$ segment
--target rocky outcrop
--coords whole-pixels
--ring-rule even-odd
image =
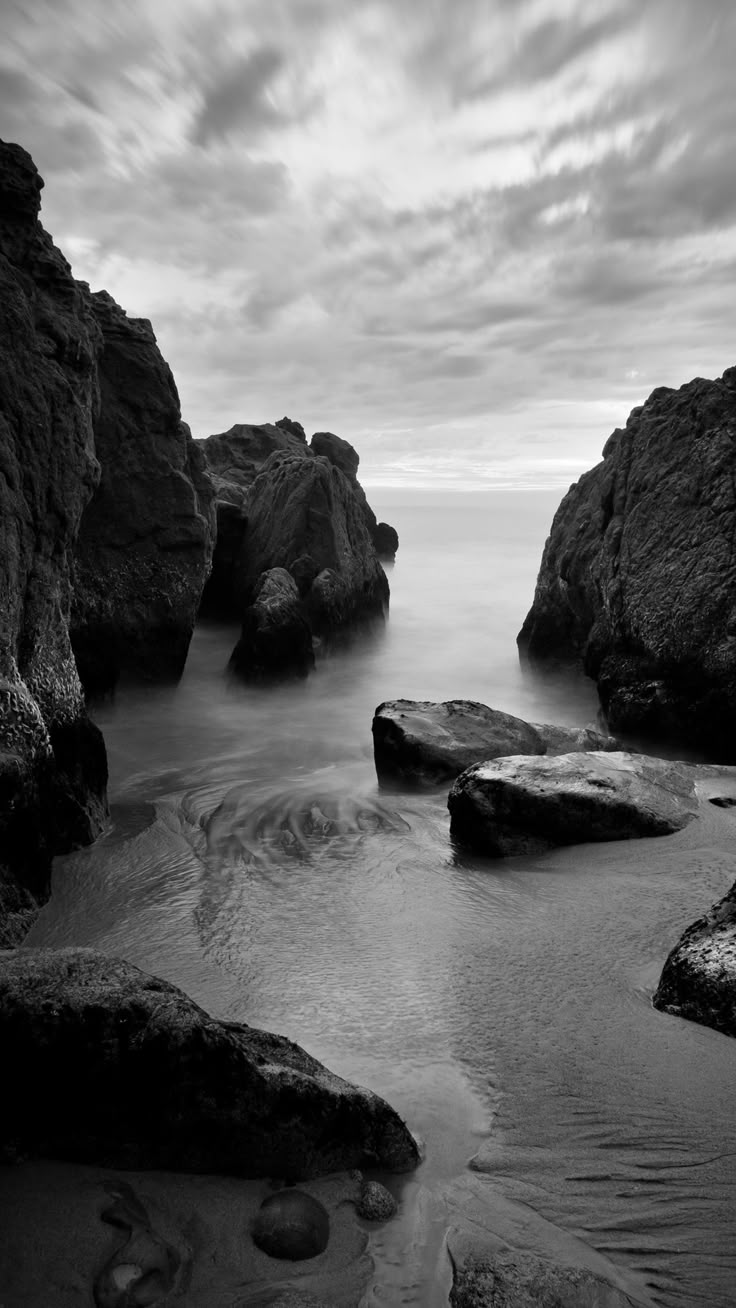
[[[232,669],[246,680],[257,682],[279,681],[292,677],[305,677],[315,665],[311,629],[303,613],[297,584],[291,574],[283,568],[273,568],[262,574],[254,602],[245,611],[241,636],[230,659]]]
[[[736,497],[736,367],[714,382],[698,378],[677,390],[659,388],[631,414],[624,430],[615,430],[604,448],[602,462],[571,488],[559,507],[544,552],[533,605],[518,638],[521,652],[534,662],[558,659],[579,661],[596,683],[612,731],[673,740],[726,762],[736,759],[736,620],[732,601],[736,584],[736,556],[733,550]]]
[[[300,1179],[363,1165],[408,1171],[418,1163],[417,1146],[405,1125],[387,1104],[371,1092],[341,1080],[287,1039],[235,1022],[216,1022],[172,984],[148,975],[128,963],[86,949],[22,950],[0,954],[0,1028],[4,1060],[12,1075],[4,1078],[0,1124],[6,1146],[22,1153],[129,1168],[165,1168],[182,1171]]]
[[[99,407],[97,356],[103,344],[87,291],[73,279],[69,266],[38,221],[42,182],[29,155],[18,146],[0,143],[0,534],[0,938],[6,945],[22,935],[47,892],[52,854],[90,841],[101,830],[105,817],[106,757],[101,735],[86,715],[81,687],[69,640],[70,552],[84,510],[101,476],[94,445],[94,423]]]
[[[379,780],[414,786],[436,786],[454,779],[472,764],[509,755],[555,755],[593,750],[602,751],[619,749],[618,741],[592,729],[528,723],[521,719],[473,701],[453,700],[439,703],[423,701],[398,700],[383,703],[376,709],[372,725],[375,764]]]
[[[343,472],[349,481],[360,504],[370,536],[379,558],[385,561],[393,560],[398,549],[399,539],[396,530],[388,524],[378,522],[375,514],[368,503],[364,490],[357,478],[359,463],[359,455],[350,443],[330,432],[315,432],[310,443],[313,453],[326,458]]]
[[[451,1240],[449,1247],[453,1270],[453,1281],[449,1300],[450,1308],[532,1308],[535,1304],[543,1308],[618,1308],[636,1308],[636,1302],[616,1287],[586,1268],[556,1263],[550,1259],[538,1257],[526,1250],[521,1251],[500,1247],[491,1253],[466,1251],[464,1246],[461,1253]]]
[[[653,1001],[656,1008],[713,1028],[730,1036],[736,1036],[736,882],[724,897],[685,931],[667,958]]]
[[[178,395],[171,372],[161,355],[149,321],[129,318],[105,291],[90,296],[92,311],[101,333],[102,349],[97,363],[101,403],[94,425],[95,450],[102,469],[100,483],[83,514],[75,547],[71,639],[80,675],[86,692],[104,692],[112,688],[122,672],[147,680],[179,678],[183,669],[214,546],[214,493],[201,452],[181,418]]]
[[[693,769],[683,764],[623,753],[570,753],[555,757],[511,756],[473,765],[456,779],[448,798],[452,836],[458,843],[493,857],[535,853],[564,845],[669,835],[685,827],[698,812]]]

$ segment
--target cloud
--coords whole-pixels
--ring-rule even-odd
[[[196,144],[205,145],[211,140],[226,138],[234,131],[254,131],[279,123],[280,115],[269,98],[268,91],[274,79],[284,66],[284,53],[270,45],[255,50],[213,78],[212,83],[205,89],[202,106],[193,123],[191,138]]]

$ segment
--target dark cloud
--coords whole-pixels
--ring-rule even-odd
[[[285,64],[284,52],[272,46],[264,46],[231,66],[224,72],[215,76],[204,92],[203,104],[192,125],[191,138],[197,145],[205,145],[212,140],[225,138],[234,131],[257,130],[279,123],[280,116],[268,96],[270,85]]]

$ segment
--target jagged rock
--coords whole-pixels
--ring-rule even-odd
[[[74,552],[74,587],[71,639],[80,675],[87,693],[111,690],[122,671],[142,679],[175,679],[182,673],[214,546],[214,494],[202,454],[181,418],[177,389],[148,320],[130,319],[105,291],[90,296],[93,312],[101,331],[103,345],[98,364],[101,404],[94,426],[95,450],[102,467],[101,481],[84,512]]]
[[[368,503],[364,490],[357,478],[359,463],[359,455],[350,443],[330,432],[315,432],[311,439],[311,449],[317,455],[327,457],[332,464],[340,469],[349,480],[361,505],[368,530],[379,558],[392,561],[397,551],[399,543],[398,535],[394,528],[385,523],[378,523],[375,514]]]
[[[0,954],[0,1033],[4,1062],[13,1073],[3,1078],[0,1118],[0,1143],[24,1153],[109,1166],[302,1179],[322,1173],[367,1166],[409,1171],[419,1162],[416,1144],[400,1117],[379,1097],[336,1076],[288,1039],[235,1022],[214,1020],[174,986],[127,963],[89,949],[21,950]]]
[[[101,475],[95,454],[93,425],[99,404],[97,358],[102,338],[85,289],[73,279],[69,266],[38,220],[42,182],[29,155],[18,146],[0,142],[0,575],[0,939],[8,945],[27,930],[36,907],[46,896],[52,854],[89,842],[102,829],[106,811],[106,757],[101,735],[88,718],[67,631],[70,597],[69,556],[82,513]]]
[[[255,601],[245,611],[241,636],[231,656],[231,667],[243,678],[254,681],[281,680],[290,676],[305,677],[314,666],[314,656],[311,629],[304,615],[296,582],[290,573],[282,568],[273,568],[261,575]]]
[[[275,425],[285,432],[288,432],[297,437],[306,444],[306,434],[304,428],[301,423],[285,416],[285,417],[277,421]]]
[[[736,569],[733,542],[736,508],[736,367],[714,382],[698,378],[677,390],[661,387],[631,413],[624,430],[615,430],[603,450],[603,460],[572,487],[559,506],[544,552],[534,602],[518,638],[521,652],[534,662],[558,659],[579,661],[596,683],[612,731],[671,739],[726,762],[736,759],[736,620],[733,609]]]
[[[457,778],[448,796],[452,836],[460,843],[494,858],[539,852],[562,845],[668,835],[685,827],[697,813],[693,769],[684,764],[623,753],[570,753],[554,757],[511,756],[473,765]]]
[[[270,1257],[292,1261],[306,1260],[317,1256],[326,1249],[330,1233],[328,1213],[321,1202],[304,1191],[288,1188],[277,1192],[264,1200],[253,1224],[252,1237],[255,1244]]]
[[[617,750],[620,744],[612,737],[605,736],[589,728],[575,728],[531,723],[473,701],[455,700],[438,703],[423,701],[398,700],[383,703],[376,709],[372,725],[375,765],[380,780],[398,781],[411,786],[424,785],[434,786],[455,778],[474,763],[509,755],[552,755],[593,750]]]
[[[724,897],[685,931],[667,958],[653,1001],[656,1008],[713,1028],[731,1036],[736,1036],[736,882]]]

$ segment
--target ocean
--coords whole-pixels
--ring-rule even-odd
[[[732,1146],[736,1041],[652,1010],[650,997],[667,953],[685,927],[728,888],[734,877],[728,814],[720,811],[673,837],[567,850],[497,863],[464,855],[450,843],[445,792],[408,796],[378,788],[372,759],[371,718],[384,699],[476,699],[533,721],[587,724],[597,720],[596,692],[584,678],[531,675],[520,667],[514,641],[528,608],[559,490],[415,491],[369,491],[375,512],[398,529],[401,547],[389,574],[392,596],[389,623],[322,657],[309,681],[268,691],[244,687],[226,673],[237,629],[206,622],[197,627],[184,676],[176,687],[126,687],[92,711],[106,738],[110,764],[111,829],[94,847],[56,861],[52,896],[27,940],[27,945],[95,945],[177,983],[212,1013],[282,1032],[340,1073],[385,1095],[423,1142],[427,1159],[413,1178],[386,1178],[402,1202],[399,1217],[371,1236],[375,1272],[366,1305],[446,1305],[450,1273],[443,1237],[465,1195],[484,1195],[507,1239],[564,1250],[571,1238],[609,1258],[644,1301],[670,1308],[725,1308],[736,1303],[733,1214],[736,1209],[736,1146]]]

